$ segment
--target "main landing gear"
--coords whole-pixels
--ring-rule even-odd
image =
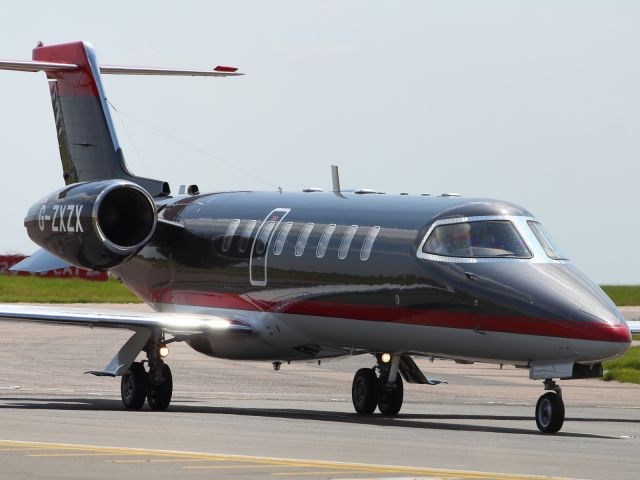
[[[352,399],[355,410],[359,414],[372,414],[377,407],[382,415],[393,416],[398,414],[401,408],[403,400],[403,386],[402,379],[398,372],[400,356],[396,354],[390,358],[383,358],[384,354],[377,356],[379,362],[375,367],[359,369],[355,374],[352,386]]]
[[[555,433],[559,431],[563,424],[565,416],[565,409],[561,394],[561,388],[551,379],[545,379],[544,384],[545,390],[550,390],[540,397],[537,403],[535,411],[536,424],[539,430],[543,433]]]
[[[162,359],[168,352],[166,345],[162,342],[160,337],[155,335],[145,349],[148,359],[142,362],[134,362],[123,375],[121,381],[121,396],[124,407],[131,410],[138,410],[142,408],[146,399],[149,406],[152,410],[166,410],[171,402],[173,384],[170,367]],[[145,368],[144,363],[148,363],[148,372]]]

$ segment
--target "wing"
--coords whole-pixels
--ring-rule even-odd
[[[632,334],[640,334],[640,320],[631,320],[633,321],[628,321],[626,322]]]
[[[128,329],[137,331],[141,329],[159,330],[174,335],[210,334],[234,332],[251,333],[252,329],[249,323],[243,318],[223,317],[193,314],[184,314],[156,312],[134,312],[102,310],[79,308],[40,306],[8,304],[0,304],[0,320],[6,320],[64,325]]]
[[[174,335],[175,339],[184,340],[193,335],[203,335],[211,336],[241,334],[252,334],[252,329],[247,319],[237,317],[224,317],[195,314],[181,314],[154,312],[129,312],[114,310],[98,310],[82,308],[57,307],[7,304],[0,304],[0,320],[24,322],[46,323],[60,325],[127,329],[135,332],[103,370],[86,372],[102,376],[117,376],[122,375],[145,347],[154,332]]]

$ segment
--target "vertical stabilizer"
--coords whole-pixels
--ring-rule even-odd
[[[125,179],[138,184],[147,190],[153,196],[169,193],[166,182],[133,176],[127,168],[111,117],[101,79],[100,68],[93,48],[88,42],[76,42],[64,44],[36,47],[33,51],[34,62],[69,64],[73,64],[78,68],[68,69],[46,68],[55,119],[64,179],[66,184],[109,179]]]

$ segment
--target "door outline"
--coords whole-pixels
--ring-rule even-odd
[[[267,276],[268,258],[272,240],[281,223],[291,210],[290,208],[276,208],[269,212],[260,225],[255,234],[249,258],[249,278],[251,286],[261,286],[263,287],[267,285]],[[253,279],[254,255],[255,249],[264,228],[270,220],[272,221],[273,216],[279,214],[276,223],[266,240],[265,250],[263,260],[264,263],[262,279]]]

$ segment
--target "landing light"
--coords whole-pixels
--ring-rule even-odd
[[[159,349],[159,354],[161,358],[165,358],[169,354],[169,350],[167,346],[165,345],[161,345]]]
[[[382,353],[381,357],[381,361],[382,363],[386,363],[390,362],[391,358],[391,354],[389,353]]]

